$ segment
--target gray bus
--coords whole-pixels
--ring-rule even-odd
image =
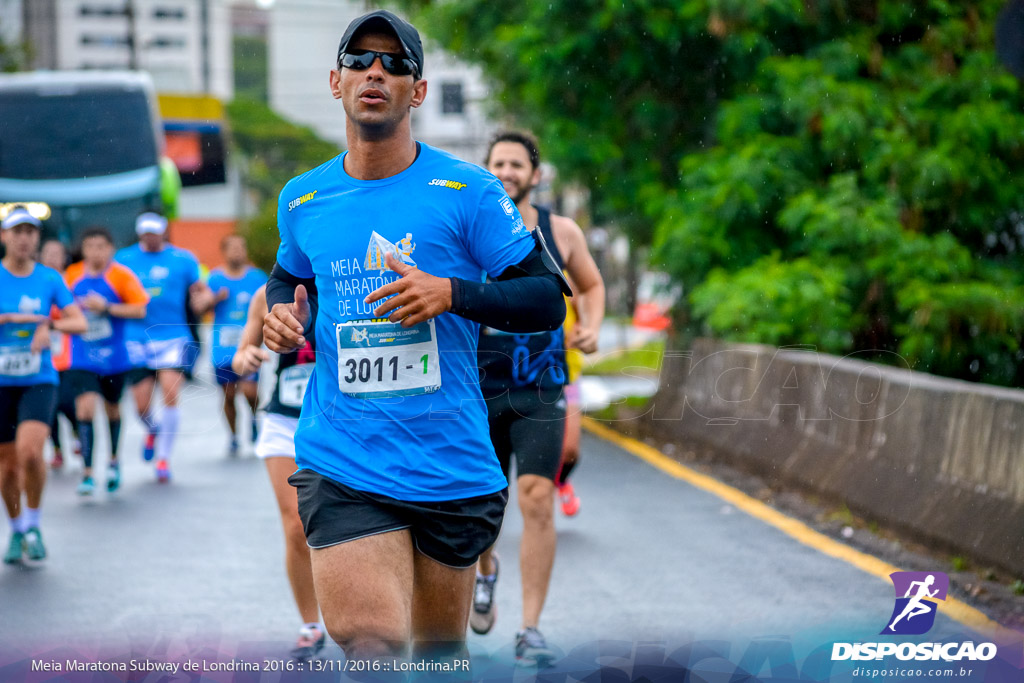
[[[163,159],[164,138],[153,85],[147,74],[127,71],[56,71],[0,75],[0,215],[5,215],[14,205],[24,205],[44,223],[44,233],[72,245],[82,229],[97,224],[108,226],[120,247],[134,241],[134,217],[148,209],[174,215],[180,181],[172,162]]]

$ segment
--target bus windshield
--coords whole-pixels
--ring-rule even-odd
[[[145,92],[91,88],[68,93],[44,94],[30,90],[0,91],[0,178],[28,180],[44,180],[94,177],[136,170],[157,165],[158,157],[152,116]]]

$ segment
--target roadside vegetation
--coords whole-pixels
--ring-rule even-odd
[[[668,273],[684,293],[674,310],[676,346],[687,347],[696,336],[779,345],[810,345],[827,352],[904,361],[915,369],[975,381],[1020,387],[1024,381],[1024,99],[1021,85],[997,60],[994,45],[995,20],[1006,0],[763,0],[642,0],[616,4],[594,0],[527,0],[509,5],[482,0],[400,0],[429,35],[464,60],[480,65],[495,93],[496,113],[536,132],[560,176],[592,189],[594,223],[615,226],[629,236],[635,254],[651,250],[651,267]]]

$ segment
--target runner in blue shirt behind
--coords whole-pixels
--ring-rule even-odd
[[[232,360],[237,349],[247,318],[249,304],[254,293],[267,282],[267,274],[249,263],[246,240],[242,235],[233,234],[223,238],[220,246],[225,265],[212,270],[207,280],[207,286],[214,295],[210,303],[214,311],[214,316],[211,340],[211,356],[218,384],[222,387],[224,396],[224,413],[228,423],[231,435],[229,454],[236,457],[239,448],[236,425],[237,417],[235,401],[239,386],[252,412],[251,437],[254,447],[257,439],[256,415],[258,400],[258,372],[240,378],[232,369]]]
[[[0,490],[11,525],[12,535],[3,559],[6,564],[20,563],[25,557],[36,562],[47,556],[40,530],[40,510],[47,469],[42,455],[56,407],[58,377],[51,360],[49,326],[67,334],[82,334],[88,329],[86,319],[73,300],[59,273],[33,260],[40,241],[41,223],[26,210],[15,207],[0,224],[6,254],[0,263]],[[62,318],[51,322],[49,316],[53,306],[60,310]],[[26,505],[22,505],[23,492]]]
[[[142,283],[150,297],[145,318],[126,323],[126,344],[133,369],[127,375],[139,416],[149,431],[142,452],[147,462],[156,456],[156,474],[158,482],[165,483],[170,480],[169,460],[179,425],[178,393],[183,381],[188,352],[194,343],[186,319],[185,308],[190,298],[193,310],[202,310],[208,307],[212,295],[200,279],[198,262],[191,253],[165,242],[167,219],[155,213],[144,213],[137,218],[136,227],[140,242],[117,252],[115,260],[131,269]],[[164,408],[158,421],[152,409],[152,392],[158,380],[163,398]]]
[[[305,346],[305,335],[313,334],[318,352],[295,437],[297,471],[291,478],[311,555],[315,587],[328,632],[352,660],[404,657],[412,640],[419,658],[465,659],[465,637],[477,556],[498,536],[507,497],[507,485],[491,445],[476,365],[478,323],[522,331],[558,328],[566,313],[560,291],[571,293],[540,240],[532,237],[500,182],[485,170],[412,139],[410,113],[427,95],[421,40],[415,28],[392,13],[380,9],[353,20],[343,35],[329,85],[345,109],[348,152],[290,181],[281,193],[277,218],[282,243],[267,288],[266,344],[275,352],[288,353]],[[312,289],[317,292],[318,313],[310,306]],[[484,272],[497,281],[482,284]]]
[[[121,474],[118,453],[121,429],[119,405],[125,383],[125,373],[130,369],[125,336],[126,321],[144,318],[149,297],[136,275],[125,265],[113,262],[114,241],[110,232],[103,226],[93,226],[84,230],[81,237],[82,261],[70,265],[65,272],[65,281],[86,315],[89,330],[83,335],[70,337],[70,367],[63,375],[76,397],[76,414],[79,421],[84,469],[78,493],[84,496],[90,496],[96,487],[93,477],[93,451],[95,443],[93,425],[97,401],[102,395],[110,436],[110,457],[108,462],[106,488],[111,494],[120,488]]]

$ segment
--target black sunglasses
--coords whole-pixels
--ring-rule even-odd
[[[369,69],[377,58],[380,58],[382,66],[387,73],[397,76],[416,75],[418,71],[414,62],[400,54],[366,50],[355,53],[342,53],[339,59],[339,67],[360,71]]]

